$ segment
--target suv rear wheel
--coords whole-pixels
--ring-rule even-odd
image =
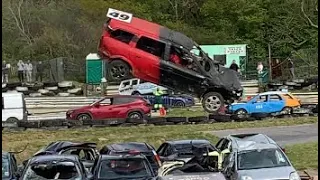
[[[111,81],[120,81],[131,78],[130,66],[125,62],[121,60],[114,60],[109,63],[108,71],[108,75]]]
[[[224,105],[224,99],[220,93],[214,92],[208,92],[203,96],[202,105],[205,111],[207,111],[209,113],[217,113]]]

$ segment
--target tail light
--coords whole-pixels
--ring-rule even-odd
[[[157,162],[160,168],[161,164],[161,160],[159,155],[153,150],[152,151],[152,152],[154,156],[154,157]]]

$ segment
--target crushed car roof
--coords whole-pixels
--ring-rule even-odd
[[[161,178],[165,180],[185,180],[189,179],[200,180],[207,180],[211,179],[218,180],[226,180],[225,176],[222,173],[218,172],[199,172],[195,173],[186,173],[174,175],[167,175]]]
[[[189,140],[177,140],[167,141],[165,142],[171,144],[175,145],[178,144],[176,145],[181,144],[191,144],[189,145],[194,144],[211,144],[208,140],[204,139],[191,139]]]
[[[195,44],[193,40],[185,35],[179,32],[174,31],[168,28],[152,22],[142,19],[135,17],[133,17],[131,22],[129,23],[123,22],[115,19],[111,19],[109,24],[113,29],[113,26],[125,28],[128,27],[136,31],[136,30],[143,31],[149,34],[153,34],[158,33],[160,39],[162,39],[170,41],[178,45],[182,46],[190,51],[193,47]]]
[[[55,161],[55,160],[57,161],[62,160],[77,161],[78,159],[78,157],[74,155],[39,155],[41,156],[36,156],[31,158],[29,162],[31,163],[38,162]]]
[[[136,150],[142,152],[148,152],[152,150],[150,146],[146,143],[134,142],[130,142],[126,143],[120,143],[103,146],[106,147],[106,146],[112,150],[117,151],[121,151]]]
[[[276,149],[278,148],[277,145],[273,144],[259,143],[251,141],[244,141],[238,146],[237,150],[238,152],[245,151],[255,150],[272,149]]]
[[[57,153],[62,150],[65,149],[73,147],[87,147],[96,148],[97,146],[97,144],[96,143],[88,142],[79,142],[61,141],[56,141],[51,143],[34,154],[34,156],[40,155],[43,154]]]
[[[276,142],[266,135],[264,134],[253,133],[251,134],[236,134],[228,135],[227,137],[233,140],[234,145],[239,146],[245,142],[246,141],[250,141],[258,143],[271,144],[276,144]]]

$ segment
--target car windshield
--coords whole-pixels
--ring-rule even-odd
[[[285,166],[289,166],[289,163],[287,159],[282,152],[278,149],[265,149],[261,150],[257,150],[243,151],[238,153],[237,162],[239,171],[240,170],[258,169],[265,168],[271,168]]]
[[[8,178],[10,175],[10,171],[9,160],[7,156],[2,156],[2,178]]]
[[[145,159],[139,158],[126,158],[124,159],[115,159],[103,160],[100,165],[98,177],[98,179],[104,179],[108,180],[113,179],[123,179],[123,178],[127,179],[148,178],[152,177],[152,173]]]
[[[25,180],[40,180],[57,179],[61,179],[78,180],[82,179],[80,172],[80,168],[73,162],[68,162],[66,161],[62,162],[58,162],[50,161],[52,162],[38,163],[32,164],[28,166],[26,171],[22,179]]]

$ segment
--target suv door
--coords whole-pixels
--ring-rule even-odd
[[[152,82],[156,84],[158,84],[160,79],[160,69],[159,71],[160,65],[160,59],[164,58],[165,47],[165,43],[164,43],[159,40],[158,40],[144,36],[141,36],[137,41],[135,47],[130,52],[130,56],[133,62],[136,66],[136,72],[132,73],[134,74],[138,77],[146,81]]]
[[[161,73],[160,85],[171,87],[171,89],[176,89],[174,90],[185,92],[189,92],[189,91],[193,92],[197,91],[200,87],[202,82],[204,81],[205,77],[201,75],[195,71],[191,70],[185,66],[183,65],[179,65],[172,62],[168,59],[165,59],[160,61],[160,75]],[[177,49],[181,51],[181,54],[185,53],[184,50],[176,46],[172,45],[169,42],[170,49],[169,53],[171,52],[173,48]],[[179,57],[182,58],[182,55]]]

